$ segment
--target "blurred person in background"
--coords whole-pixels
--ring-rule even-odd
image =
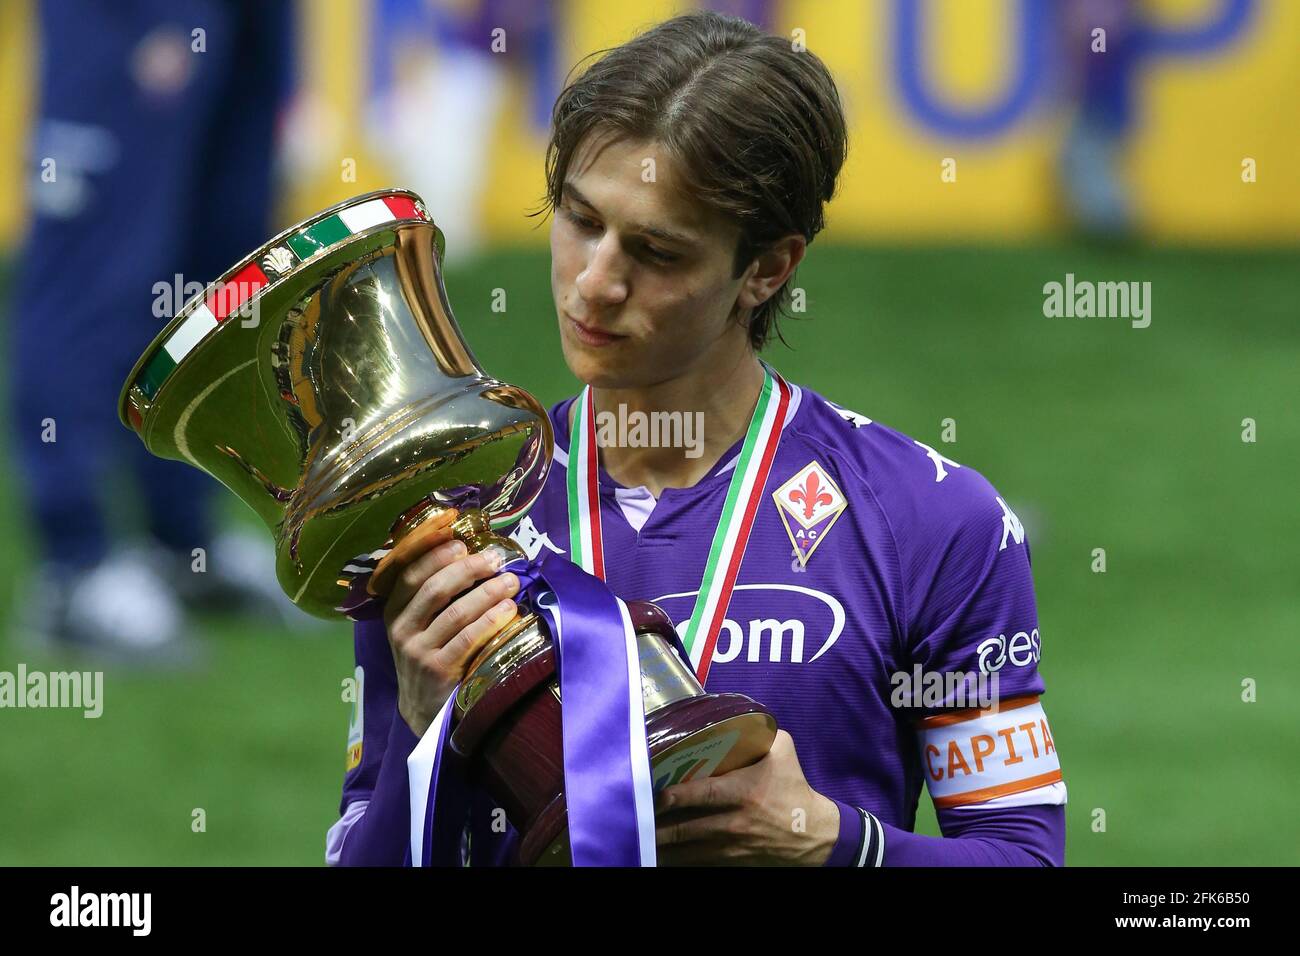
[[[1139,12],[1135,0],[1073,0],[1063,8],[1065,63],[1070,71],[1071,95],[1076,102],[1074,116],[1060,156],[1061,197],[1070,221],[1083,233],[1099,237],[1123,237],[1133,230],[1133,214],[1130,185],[1123,167],[1124,151],[1134,124],[1134,91],[1141,33]]]
[[[438,223],[451,240],[447,248],[453,262],[471,258],[483,247],[482,195],[486,186],[498,120],[507,100],[508,64],[522,65],[529,99],[527,112],[535,129],[544,136],[551,106],[558,92],[556,7],[531,0],[376,0],[372,13],[371,87],[375,101],[369,117],[371,140],[395,174],[395,179],[423,196],[429,207],[438,210]]]
[[[394,174],[393,179],[418,192],[438,215],[438,223],[450,240],[447,253],[452,263],[471,259],[483,249],[484,237],[482,205],[502,111],[507,107],[510,66],[522,68],[527,100],[525,112],[538,136],[547,135],[551,107],[560,91],[558,46],[562,5],[531,0],[374,0],[371,12],[370,84],[374,102],[367,118],[370,140]],[[769,28],[775,19],[775,0],[710,0],[699,5]]]
[[[196,648],[184,630],[187,610],[268,611],[295,621],[276,583],[272,553],[256,535],[214,530],[210,478],[185,465],[152,457],[116,419],[117,395],[136,358],[186,300],[268,236],[276,114],[289,86],[293,9],[289,0],[122,0],[44,0],[39,5],[40,52],[37,112],[30,144],[29,230],[16,262],[11,349],[12,425],[20,474],[36,534],[37,560],[15,604],[16,637],[130,663],[190,661]],[[143,507],[148,537],[133,544],[120,538],[119,494],[110,500],[109,489],[135,491]]]

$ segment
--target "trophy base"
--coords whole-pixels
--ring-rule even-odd
[[[673,703],[652,714],[647,722],[647,740],[650,752],[651,775],[656,793],[665,786],[724,773],[754,764],[769,752],[777,730],[775,719],[752,699],[736,694],[708,694]],[[521,838],[519,863],[531,866],[571,866],[566,802],[562,792],[545,807]]]
[[[507,624],[481,653],[457,692],[449,748],[468,761],[471,783],[491,795],[520,835],[518,861],[525,865],[566,865],[571,862],[565,789],[561,692],[556,677],[554,650],[545,624],[535,613],[528,613]],[[725,772],[757,762],[769,751],[776,734],[776,720],[762,705],[742,694],[706,693],[674,646],[672,624],[666,614],[653,603],[633,601],[627,606],[636,636],[653,789]]]

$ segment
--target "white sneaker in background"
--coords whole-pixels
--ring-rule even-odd
[[[116,549],[96,565],[83,571],[70,571],[48,563],[36,569],[34,580],[21,591],[15,606],[16,636],[21,643],[96,658],[105,663],[164,668],[191,666],[201,660],[198,643],[188,637],[184,607],[156,561],[141,548]]]
[[[224,532],[217,536],[204,560],[202,573],[194,570],[192,564],[179,568],[173,580],[182,599],[193,609],[216,613],[233,613],[268,618],[267,623],[297,633],[323,632],[331,628],[330,623],[311,616],[296,607],[280,587],[275,572],[275,557],[271,543],[264,534],[241,529]]]

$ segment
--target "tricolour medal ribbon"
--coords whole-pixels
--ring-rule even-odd
[[[681,637],[701,686],[705,682],[726,613],[788,411],[791,392],[789,384],[764,363],[764,381],[727,492],[692,614]],[[605,579],[601,525],[596,434],[591,389],[588,385],[579,396],[570,446],[567,480],[572,560],[594,576]]]

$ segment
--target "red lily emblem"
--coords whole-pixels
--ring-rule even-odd
[[[817,472],[812,470],[801,488],[796,488],[789,493],[788,498],[793,502],[802,502],[804,506],[803,510],[805,519],[811,519],[818,505],[823,504],[830,505],[834,500],[830,494],[820,489],[820,480]]]

